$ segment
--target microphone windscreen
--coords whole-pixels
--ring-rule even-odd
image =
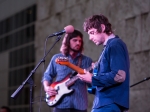
[[[66,32],[66,33],[70,33],[74,32],[74,27],[71,25],[69,25],[64,28]]]

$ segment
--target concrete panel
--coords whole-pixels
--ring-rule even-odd
[[[0,107],[3,106],[7,105],[7,98],[8,98],[7,94],[7,90],[5,89],[0,89],[0,99],[1,99],[0,103]]]
[[[0,13],[1,17],[0,15],[0,21],[15,14],[16,13],[17,13],[26,8],[27,8],[32,5],[36,4],[36,0],[4,0],[0,2]]]
[[[142,44],[141,42],[142,46],[140,47],[142,47],[142,51],[146,50],[150,50],[150,30],[149,32],[150,26],[150,13],[142,13],[141,16],[141,38]]]
[[[130,58],[130,63],[131,61],[130,65],[130,69],[131,73],[130,78],[130,83],[133,84],[137,83],[138,82],[143,80],[144,78],[149,77],[150,69],[148,69],[150,66],[150,58],[149,60],[150,55],[150,51],[144,51],[146,52],[142,52],[132,55],[132,58]],[[138,88],[144,86],[144,87],[148,87],[149,89],[150,85],[147,83],[143,84],[145,85],[142,84],[138,85]]]
[[[8,80],[9,82],[8,76],[8,72],[4,71],[0,71],[0,89],[4,89],[8,87]]]
[[[8,58],[8,52],[3,52],[5,53],[1,53],[0,58],[0,71],[4,71],[8,70],[9,65],[8,67],[9,63]]]
[[[132,44],[133,46],[132,45],[133,51],[134,52],[140,52],[142,49],[142,45],[141,41],[142,43],[141,38],[142,40],[141,35],[141,16],[136,16],[135,19],[134,24],[134,28],[136,29],[134,29],[136,33],[135,34],[132,38],[131,36],[132,40],[134,38],[133,42],[134,41]]]
[[[38,5],[37,10],[37,19],[38,21],[44,19],[48,18],[50,13],[50,9],[49,11],[50,7],[50,5],[52,1],[50,0],[38,0],[38,2],[37,7]]]
[[[130,92],[130,98],[132,99],[129,99],[133,102],[130,103],[130,108],[129,112],[149,112],[150,108],[149,103],[150,105],[150,99],[149,101],[150,97],[150,87],[149,89],[145,88],[143,88],[139,90],[134,90]]]
[[[129,49],[128,48],[129,52],[134,52],[134,46],[135,48],[134,44],[137,37],[138,32],[136,27],[135,26],[135,19],[137,18],[134,17],[132,18],[127,19],[125,25],[126,23],[125,29],[124,30],[126,35],[124,36],[126,36],[125,41],[126,39],[126,43]]]

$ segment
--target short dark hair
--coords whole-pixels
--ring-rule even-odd
[[[76,30],[75,29],[73,33],[71,33],[65,34],[64,39],[63,37],[62,45],[60,49],[60,52],[65,55],[68,55],[69,53],[70,45],[70,41],[71,39],[76,37],[79,36],[82,40],[81,48],[80,48],[79,52],[81,53],[83,50],[83,45],[84,47],[83,43],[84,45],[83,40],[83,35],[80,31]]]
[[[102,32],[102,28],[100,27],[102,23],[103,24],[105,25],[105,31],[104,32],[109,35],[110,34],[113,32],[111,26],[111,25],[108,19],[106,19],[108,18],[101,14],[98,15],[94,15],[86,19],[85,20],[84,24],[83,25],[84,31],[87,32],[88,32],[89,29],[93,28],[97,29],[97,30],[100,34]]]
[[[6,112],[11,112],[11,109],[7,106],[2,106],[1,109],[4,109],[8,111]]]

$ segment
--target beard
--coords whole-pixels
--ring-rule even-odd
[[[77,49],[70,48],[70,51],[77,52],[75,53],[80,52],[80,49],[77,50]]]

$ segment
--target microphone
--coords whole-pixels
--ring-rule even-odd
[[[47,37],[49,38],[55,36],[61,35],[65,33],[70,33],[74,32],[74,27],[71,25],[69,25],[63,28],[65,29],[59,32],[54,33],[51,35]]]

